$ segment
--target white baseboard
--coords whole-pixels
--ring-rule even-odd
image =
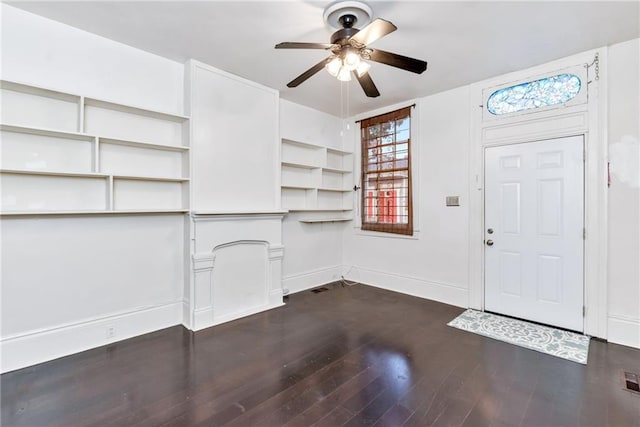
[[[335,265],[333,266],[327,267],[296,274],[283,277],[283,287],[289,290],[289,294],[291,294],[307,290],[328,283],[338,280],[340,280],[340,277],[346,269],[341,265]]]
[[[346,277],[347,280],[410,295],[440,302],[464,308],[468,308],[468,289],[458,287],[447,284],[425,280],[413,277],[378,271],[370,269],[354,266],[348,270]]]
[[[214,317],[212,308],[209,307],[196,311],[194,317],[195,321],[192,330],[197,331],[207,328],[225,323],[265,311],[286,305],[280,301],[281,302],[270,303],[266,305],[235,312],[230,314]]]
[[[610,315],[608,318],[607,333],[607,340],[610,342],[636,348],[640,348],[640,319],[614,315]]]
[[[101,346],[172,326],[182,324],[182,301],[157,306],[138,309],[68,325],[11,336],[0,339],[0,371],[4,373]],[[113,337],[107,337],[107,328],[114,328],[115,333]]]

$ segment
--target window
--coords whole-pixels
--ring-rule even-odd
[[[411,106],[392,112],[361,121],[362,167],[362,229],[366,230],[409,235],[413,234],[410,158],[411,128]]]
[[[581,81],[579,77],[573,74],[561,74],[508,87],[497,90],[490,95],[487,102],[487,110],[494,115],[500,115],[566,103],[577,96],[581,88]]]

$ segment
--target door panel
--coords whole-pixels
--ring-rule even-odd
[[[488,148],[485,151],[485,260],[485,309],[504,314],[579,331],[583,331],[583,229],[584,205],[583,136],[576,136],[543,141]]]

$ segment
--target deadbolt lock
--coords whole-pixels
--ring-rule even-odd
[[[490,229],[487,229],[487,233],[489,234],[493,234],[494,230],[492,228],[488,228]]]

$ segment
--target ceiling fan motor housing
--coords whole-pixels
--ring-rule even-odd
[[[359,32],[359,29],[349,26],[341,29],[333,33],[331,36],[330,42],[333,44],[343,45],[348,44],[348,39],[350,38],[358,32]],[[355,19],[351,24],[352,26],[355,22]]]

